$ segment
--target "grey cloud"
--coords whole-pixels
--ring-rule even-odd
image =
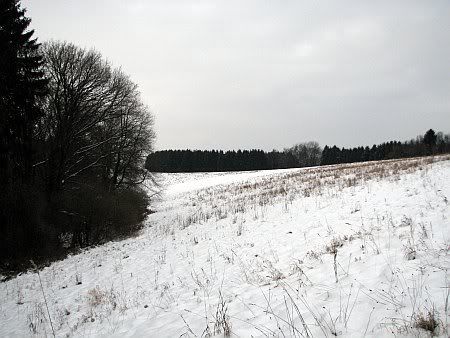
[[[265,149],[280,148],[305,140],[316,140],[322,144],[355,145],[375,143],[390,139],[407,139],[425,131],[428,127],[450,132],[450,80],[448,64],[450,57],[450,3],[446,1],[282,1],[146,1],[92,0],[88,1],[24,0],[39,38],[68,40],[83,46],[96,48],[116,65],[120,65],[139,84],[144,100],[155,112],[159,148],[240,148],[261,147]]]

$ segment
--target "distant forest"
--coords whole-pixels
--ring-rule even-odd
[[[331,147],[325,146],[322,152],[321,159],[321,165],[370,161],[392,159],[412,157],[423,156],[446,153],[450,153],[450,135],[443,135],[443,132],[436,133],[431,129],[426,132],[424,136],[419,136],[415,139],[405,142],[391,141],[369,147],[339,148],[335,146]]]
[[[324,165],[401,158],[423,156],[435,154],[450,153],[450,135],[445,135],[441,132],[437,133],[431,129],[423,135],[406,142],[392,141],[369,147],[340,148],[335,145],[331,147],[327,145],[322,149],[317,142],[300,143],[280,151],[275,150],[268,152],[261,150],[244,150],[232,151],[210,150],[169,150],[157,151],[148,155],[146,162],[146,168],[152,172],[206,172],[239,171],[294,168]]]
[[[146,168],[153,172],[207,172],[230,171],[239,171],[269,169],[288,168],[294,167],[297,163],[291,154],[277,151],[267,152],[260,150],[216,151],[218,150],[207,151],[193,150],[165,150],[163,151],[158,151],[149,155],[146,162]]]
[[[238,171],[276,169],[311,166],[320,164],[320,155],[322,150],[317,142],[307,142],[309,143],[300,144],[283,151],[275,151],[265,152],[262,150],[254,150],[222,151],[214,150],[210,151],[190,150],[167,150],[154,152],[147,157],[146,163],[146,167],[149,171],[156,172],[205,172]]]

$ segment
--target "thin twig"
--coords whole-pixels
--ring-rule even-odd
[[[51,318],[44,290],[40,275],[39,271],[36,265],[33,260],[30,260],[30,261],[36,272],[38,276],[40,284],[41,289],[46,307],[48,316],[50,323],[52,331],[53,337],[56,337],[55,334]]]

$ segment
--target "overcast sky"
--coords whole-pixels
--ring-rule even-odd
[[[424,133],[428,128],[450,132],[450,0],[418,1],[356,1],[174,0],[25,0],[21,3],[26,7],[39,41],[52,39],[69,41],[83,47],[94,47],[116,66],[120,66],[139,86],[144,101],[154,113],[158,149],[178,148],[221,149],[246,148],[279,149],[300,142],[316,139],[322,146],[334,144],[342,146],[370,145],[392,139],[405,140]]]

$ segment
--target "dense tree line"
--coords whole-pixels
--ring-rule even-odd
[[[369,147],[340,148],[336,146],[326,146],[322,149],[317,142],[300,143],[280,151],[265,152],[261,150],[252,150],[224,151],[215,150],[209,151],[193,150],[166,150],[154,152],[148,155],[145,166],[148,170],[154,172],[205,172],[238,171],[295,168],[334,164],[412,157],[446,153],[450,153],[450,135],[445,135],[441,132],[436,133],[431,128],[424,135],[412,140],[404,142],[392,141]]]
[[[146,178],[147,172],[144,167],[145,156],[152,150],[154,137],[152,116],[141,100],[136,86],[122,71],[115,69],[96,51],[83,49],[66,42],[52,42],[41,45],[33,37],[34,31],[28,29],[30,22],[18,0],[2,0],[0,4],[0,246],[1,269],[14,269],[13,263],[25,262],[29,259],[43,260],[63,255],[69,251],[132,233],[138,229],[147,212],[148,197],[139,184]]]
[[[392,141],[369,147],[340,148],[336,146],[325,146],[322,153],[321,160],[321,165],[358,162],[391,159],[424,156],[436,154],[450,153],[450,136],[440,132],[436,134],[434,130],[431,129],[426,132],[424,136],[420,136],[415,139],[406,142]]]
[[[218,150],[207,151],[193,150],[171,150],[157,151],[148,155],[146,162],[146,167],[149,171],[156,172],[210,172],[233,171],[280,169],[318,165],[320,162],[320,156],[321,150],[319,146],[316,142],[307,142],[309,143],[298,144],[281,152],[274,150],[270,152],[265,152],[261,150],[216,151]]]
[[[153,172],[199,172],[238,171],[262,169],[273,169],[281,167],[289,167],[294,158],[289,158],[282,153],[278,152],[265,153],[261,150],[218,151],[214,150],[210,151],[190,150],[165,150],[152,153],[147,157],[146,168]]]

